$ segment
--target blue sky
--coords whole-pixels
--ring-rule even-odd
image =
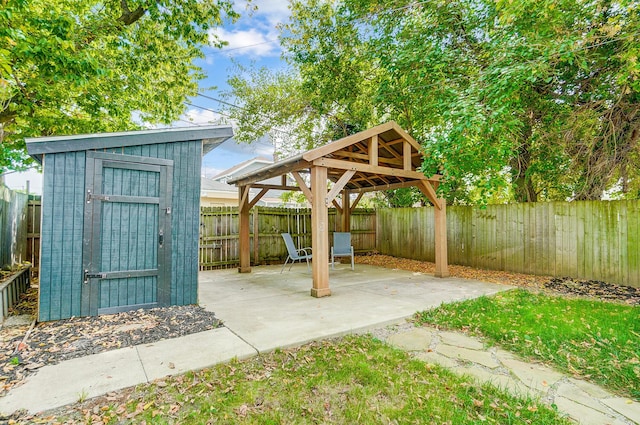
[[[278,43],[276,25],[287,20],[289,13],[287,0],[255,0],[251,3],[258,9],[248,13],[245,1],[238,1],[236,8],[242,17],[234,23],[228,23],[212,31],[212,35],[216,35],[229,43],[224,49],[204,48],[205,59],[196,63],[205,70],[208,77],[199,84],[203,95],[222,100],[222,93],[228,90],[227,79],[233,72],[235,63],[275,69],[285,67],[280,57],[281,51]],[[229,141],[214,150],[203,159],[203,175],[210,177],[240,162],[258,156],[272,158],[273,148],[270,144],[262,142],[242,145]],[[189,101],[192,105],[178,124],[188,125],[184,121],[199,123],[215,122],[221,116],[215,112],[221,110],[221,103],[198,95]]]
[[[287,20],[289,13],[287,0],[253,0],[252,4],[258,9],[251,12],[246,10],[246,0],[236,0],[236,9],[241,15],[240,19],[234,23],[228,22],[211,32],[229,44],[222,49],[203,47],[205,58],[196,62],[205,72],[208,77],[199,84],[203,95],[217,99],[222,99],[222,93],[228,89],[227,79],[233,72],[234,62],[244,65],[254,64],[255,66],[276,69],[284,67],[284,63],[280,58],[281,51],[278,43],[276,25]],[[227,141],[212,151],[203,158],[203,175],[210,177],[243,161],[256,157],[272,157],[273,148],[269,143],[238,144],[232,141]],[[174,123],[174,127],[187,127],[198,125],[217,124],[221,114],[212,111],[221,111],[221,106],[219,102],[204,97],[198,96],[187,101],[193,106],[188,106],[184,115]],[[31,172],[9,174],[5,177],[7,186],[16,189],[24,189],[29,179],[32,192],[41,193],[41,174]]]

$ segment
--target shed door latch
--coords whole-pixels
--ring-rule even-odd
[[[161,248],[163,247],[164,239],[164,234],[163,230],[160,230],[158,239],[159,247]]]
[[[105,273],[90,273],[89,270],[84,270],[84,278],[83,283],[86,284],[89,282],[89,279],[103,279],[107,277]]]
[[[105,195],[95,194],[92,193],[91,189],[87,189],[86,202],[87,203],[91,203],[92,200],[94,200],[109,201],[110,199],[109,195]]]

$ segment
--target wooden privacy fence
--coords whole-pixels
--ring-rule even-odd
[[[640,287],[640,200],[627,201],[590,201],[537,203],[488,206],[485,210],[475,207],[455,206],[447,207],[448,263],[482,268],[534,274],[592,279]],[[378,209],[378,252],[394,256],[430,261],[434,261],[434,247],[433,208]]]
[[[0,184],[0,267],[8,267],[21,262],[26,261],[27,253],[27,216],[28,194],[12,191]]]
[[[26,261],[30,262],[33,276],[37,275],[39,271],[40,255],[40,237],[41,215],[41,200],[39,196],[30,195],[28,203],[27,218],[27,236]]]
[[[298,247],[311,247],[311,209],[303,209],[255,207],[252,211],[250,222],[251,259],[253,264],[261,264],[284,261],[287,253],[281,233],[290,233]],[[202,207],[200,229],[200,270],[206,270],[225,267],[236,267],[239,263],[238,209],[234,207]],[[376,238],[376,216],[374,210],[364,209],[357,209],[352,213],[351,220],[352,245],[357,252],[369,252],[375,250]],[[340,217],[334,209],[329,210],[329,228],[333,231],[339,230]]]
[[[594,279],[640,287],[640,200],[627,201],[596,201],[533,203],[488,206],[485,210],[477,207],[447,206],[448,263],[490,269],[545,275]],[[352,236],[354,248],[359,252],[377,251],[393,256],[430,261],[434,261],[433,210],[429,207],[372,210],[357,208],[352,217]],[[257,207],[251,211],[251,256],[254,264],[284,261],[287,254],[280,233],[291,232],[298,247],[311,246],[310,210]],[[201,212],[200,237],[200,270],[238,266],[239,261],[238,244],[238,210],[234,207],[202,207]],[[37,250],[39,246],[39,200],[31,200],[27,215],[33,218],[28,226],[28,253],[26,260],[37,265]],[[329,216],[330,230],[336,230],[341,218],[332,208]],[[5,234],[10,227],[2,223],[0,250],[11,244]],[[0,212],[7,210],[5,196],[0,199]]]

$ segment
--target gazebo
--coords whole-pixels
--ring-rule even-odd
[[[395,122],[391,121],[275,163],[228,181],[239,188],[239,227],[240,273],[250,273],[250,209],[271,189],[294,191],[302,191],[311,205],[312,235],[312,297],[322,297],[331,295],[329,283],[329,247],[328,208],[333,204],[342,215],[342,231],[350,231],[350,214],[365,192],[395,189],[415,186],[428,198],[435,208],[435,277],[449,277],[447,262],[446,201],[436,196],[439,175],[428,177],[418,170],[422,162],[422,156],[419,144]],[[281,176],[281,184],[265,184],[260,182]],[[311,184],[309,188],[300,173],[309,171]],[[298,186],[287,185],[287,175],[291,175]],[[250,198],[250,188],[261,189],[258,194]],[[358,194],[352,202],[351,194]]]

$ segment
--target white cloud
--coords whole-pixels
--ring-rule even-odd
[[[290,11],[288,7],[290,1],[286,0],[256,0],[253,2],[257,7],[256,16],[263,15],[273,25],[283,22],[290,16]]]
[[[233,50],[233,56],[244,55],[248,55],[261,57],[270,56],[275,56],[278,54],[279,46],[276,35],[270,32],[261,32],[255,28],[251,28],[247,30],[236,30],[229,31],[223,28],[215,28],[210,33],[210,37],[216,36],[220,39],[229,43],[223,48],[222,52]]]
[[[185,121],[198,125],[218,124],[224,121],[224,117],[220,114],[212,111],[207,110],[193,109],[188,109],[180,118],[181,122],[175,123],[181,125]]]

